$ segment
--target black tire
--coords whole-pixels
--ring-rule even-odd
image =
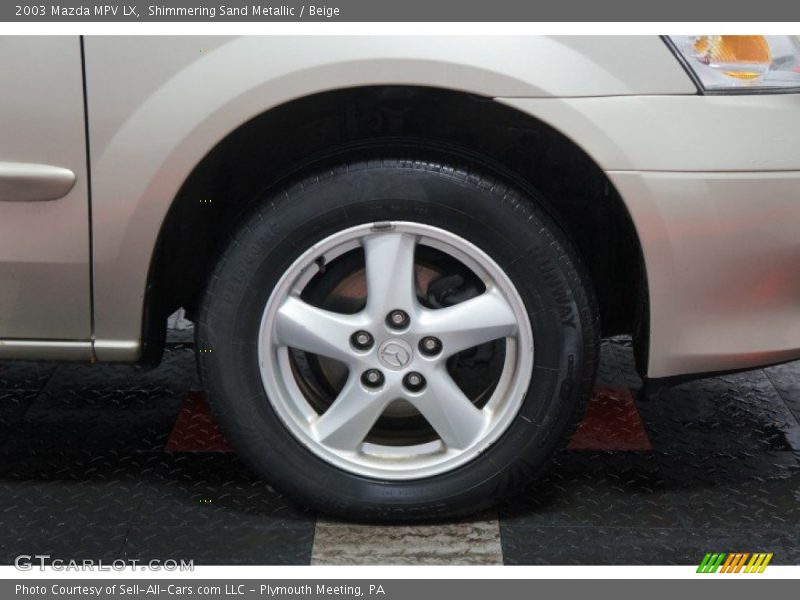
[[[279,193],[261,198],[233,237],[211,276],[199,315],[197,348],[213,351],[198,353],[202,379],[216,416],[226,436],[249,466],[280,490],[325,513],[358,520],[413,520],[450,518],[483,509],[536,474],[572,431],[590,394],[598,357],[598,317],[595,303],[575,250],[563,232],[530,196],[482,173],[429,162],[395,159],[355,163],[318,173]],[[259,372],[256,338],[269,293],[290,264],[310,245],[338,231],[361,223],[392,220],[416,221],[449,230],[478,246],[500,265],[517,288],[530,316],[535,343],[534,373],[522,407],[509,428],[488,450],[467,464],[441,475],[408,481],[373,480],[335,468],[307,450],[281,422],[266,397]]]

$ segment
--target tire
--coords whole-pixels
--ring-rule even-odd
[[[484,509],[534,476],[572,432],[591,392],[599,350],[597,308],[573,245],[534,198],[480,172],[424,161],[387,159],[349,164],[315,174],[281,192],[259,198],[230,241],[211,276],[199,314],[197,347],[201,376],[216,417],[228,439],[251,468],[288,495],[324,513],[357,520],[403,521],[451,518]],[[409,302],[409,324],[391,321],[390,303]],[[342,336],[355,329],[367,330],[369,337],[351,338],[349,350]],[[402,273],[414,273],[413,293],[405,293]],[[425,387],[419,392],[408,369],[419,369]],[[444,349],[421,337],[427,330],[438,334]],[[383,272],[375,266],[386,257],[398,258]],[[369,381],[368,367],[376,367],[380,381]],[[459,348],[476,340],[481,345],[464,351]],[[386,404],[393,393],[405,400]],[[326,252],[324,265],[314,255]],[[346,302],[349,310],[330,309]],[[410,251],[414,263],[403,262]],[[387,321],[377,318],[386,309]]]

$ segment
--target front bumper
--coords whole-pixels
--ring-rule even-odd
[[[576,142],[604,169],[627,205],[642,246],[648,280],[650,312],[650,342],[647,375],[653,378],[742,369],[800,358],[800,95],[764,95],[760,96],[697,96],[559,99],[508,99],[503,101],[552,125]]]
[[[800,172],[724,173],[638,172],[616,172],[607,173],[630,208],[643,247],[650,295],[650,351],[648,376],[653,378],[738,369],[781,362],[800,357]]]

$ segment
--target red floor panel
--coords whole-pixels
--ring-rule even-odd
[[[584,417],[568,446],[569,450],[652,450],[650,442],[630,391],[624,387],[602,387],[595,390]],[[229,452],[233,450],[218,429],[202,392],[192,390],[185,400],[165,448],[169,452]]]
[[[170,452],[229,452],[233,451],[216,425],[203,393],[199,391],[191,391],[184,401],[175,424],[165,447],[165,451]]]
[[[651,450],[652,448],[641,418],[636,408],[634,400],[627,387],[601,387],[595,389],[583,419],[568,446],[569,450]]]

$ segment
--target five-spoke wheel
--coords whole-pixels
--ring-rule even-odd
[[[421,477],[437,474],[469,461],[500,436],[518,411],[533,369],[533,337],[527,313],[518,292],[495,262],[471,243],[442,229],[412,222],[367,223],[335,233],[314,246],[291,265],[269,298],[260,328],[259,351],[262,376],[269,400],[288,428],[314,453],[340,468],[363,475],[385,478]],[[504,358],[496,373],[492,393],[488,398],[469,397],[448,364],[461,353],[501,340]],[[303,298],[308,287],[313,287],[320,275],[349,259],[354,267],[339,270],[342,279],[353,278],[353,271],[364,273],[362,308],[350,313],[331,311]],[[424,282],[425,254],[459,272],[467,272],[479,285],[471,297],[444,307],[432,307],[426,300],[432,280]],[[309,396],[312,385],[302,379],[307,376],[292,357],[302,351],[306,362],[323,358],[337,362],[347,372],[343,385],[321,404]],[[403,400],[409,414],[406,423],[396,422],[391,436],[370,436],[374,426],[391,405]],[[419,427],[418,414],[431,426],[436,438],[419,444],[410,430]],[[435,275],[438,280],[452,274],[446,270]],[[354,253],[364,258],[350,260]]]

